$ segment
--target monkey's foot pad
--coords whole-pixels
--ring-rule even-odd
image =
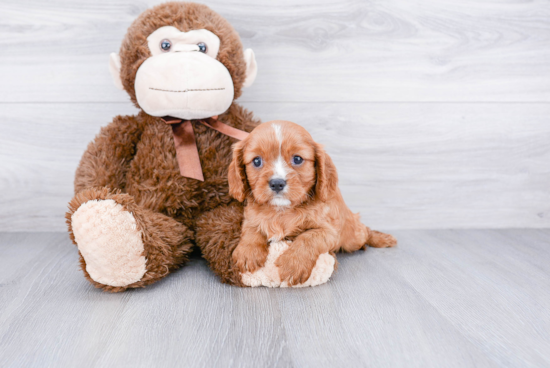
[[[78,248],[86,263],[86,270],[93,280],[104,285],[117,286],[125,286],[140,280],[146,271],[146,260],[144,255],[144,248],[141,231],[137,229],[135,217],[112,199],[106,200],[91,200],[81,205],[71,217],[73,231]]]
[[[282,241],[280,242],[272,242],[269,247],[269,253],[265,265],[261,268],[253,273],[248,272],[241,274],[242,281],[245,285],[253,287],[263,286],[270,287],[289,287],[287,282],[281,282],[279,275],[278,269],[275,265],[276,259],[290,247],[287,242]],[[292,287],[301,287],[314,286],[326,283],[333,273],[335,264],[335,257],[328,253],[324,253],[319,256],[308,280],[304,283]]]

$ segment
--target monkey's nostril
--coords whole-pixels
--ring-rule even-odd
[[[269,183],[270,188],[277,193],[278,193],[283,190],[286,185],[286,181],[283,179],[271,179]]]

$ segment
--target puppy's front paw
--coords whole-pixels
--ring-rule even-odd
[[[241,273],[248,272],[254,272],[258,269],[264,266],[268,255],[268,251],[267,246],[255,245],[251,245],[239,244],[234,251],[232,256],[233,260],[234,267]]]
[[[302,256],[296,252],[293,252],[291,248],[280,256],[275,263],[279,271],[279,275],[282,282],[287,282],[291,286],[305,283],[309,278],[315,265],[316,259],[313,260],[306,257]]]

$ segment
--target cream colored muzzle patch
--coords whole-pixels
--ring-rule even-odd
[[[135,85],[136,98],[140,106],[147,114],[158,117],[169,116],[187,120],[207,118],[224,113],[231,105],[234,95],[234,88],[230,73],[223,64],[211,57],[200,52],[172,52],[159,55],[149,58],[141,65],[136,74]]]
[[[72,228],[78,248],[86,263],[86,270],[94,281],[106,285],[118,287],[125,286],[141,280],[146,271],[146,260],[143,254],[144,248],[141,231],[137,230],[135,219],[131,213],[124,210],[122,206],[109,198],[108,200],[92,200],[82,204],[72,216]]]

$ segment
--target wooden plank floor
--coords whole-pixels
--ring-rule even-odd
[[[401,242],[397,249],[373,249],[339,257],[341,267],[328,284],[319,287],[297,290],[256,288],[244,289],[222,285],[199,257],[167,279],[145,289],[118,294],[107,294],[91,287],[78,271],[76,250],[70,243],[66,233],[0,233],[0,367],[164,367],[168,366],[233,367],[304,367],[368,366],[385,367],[542,367],[550,364],[550,230],[404,230],[393,232]]]

